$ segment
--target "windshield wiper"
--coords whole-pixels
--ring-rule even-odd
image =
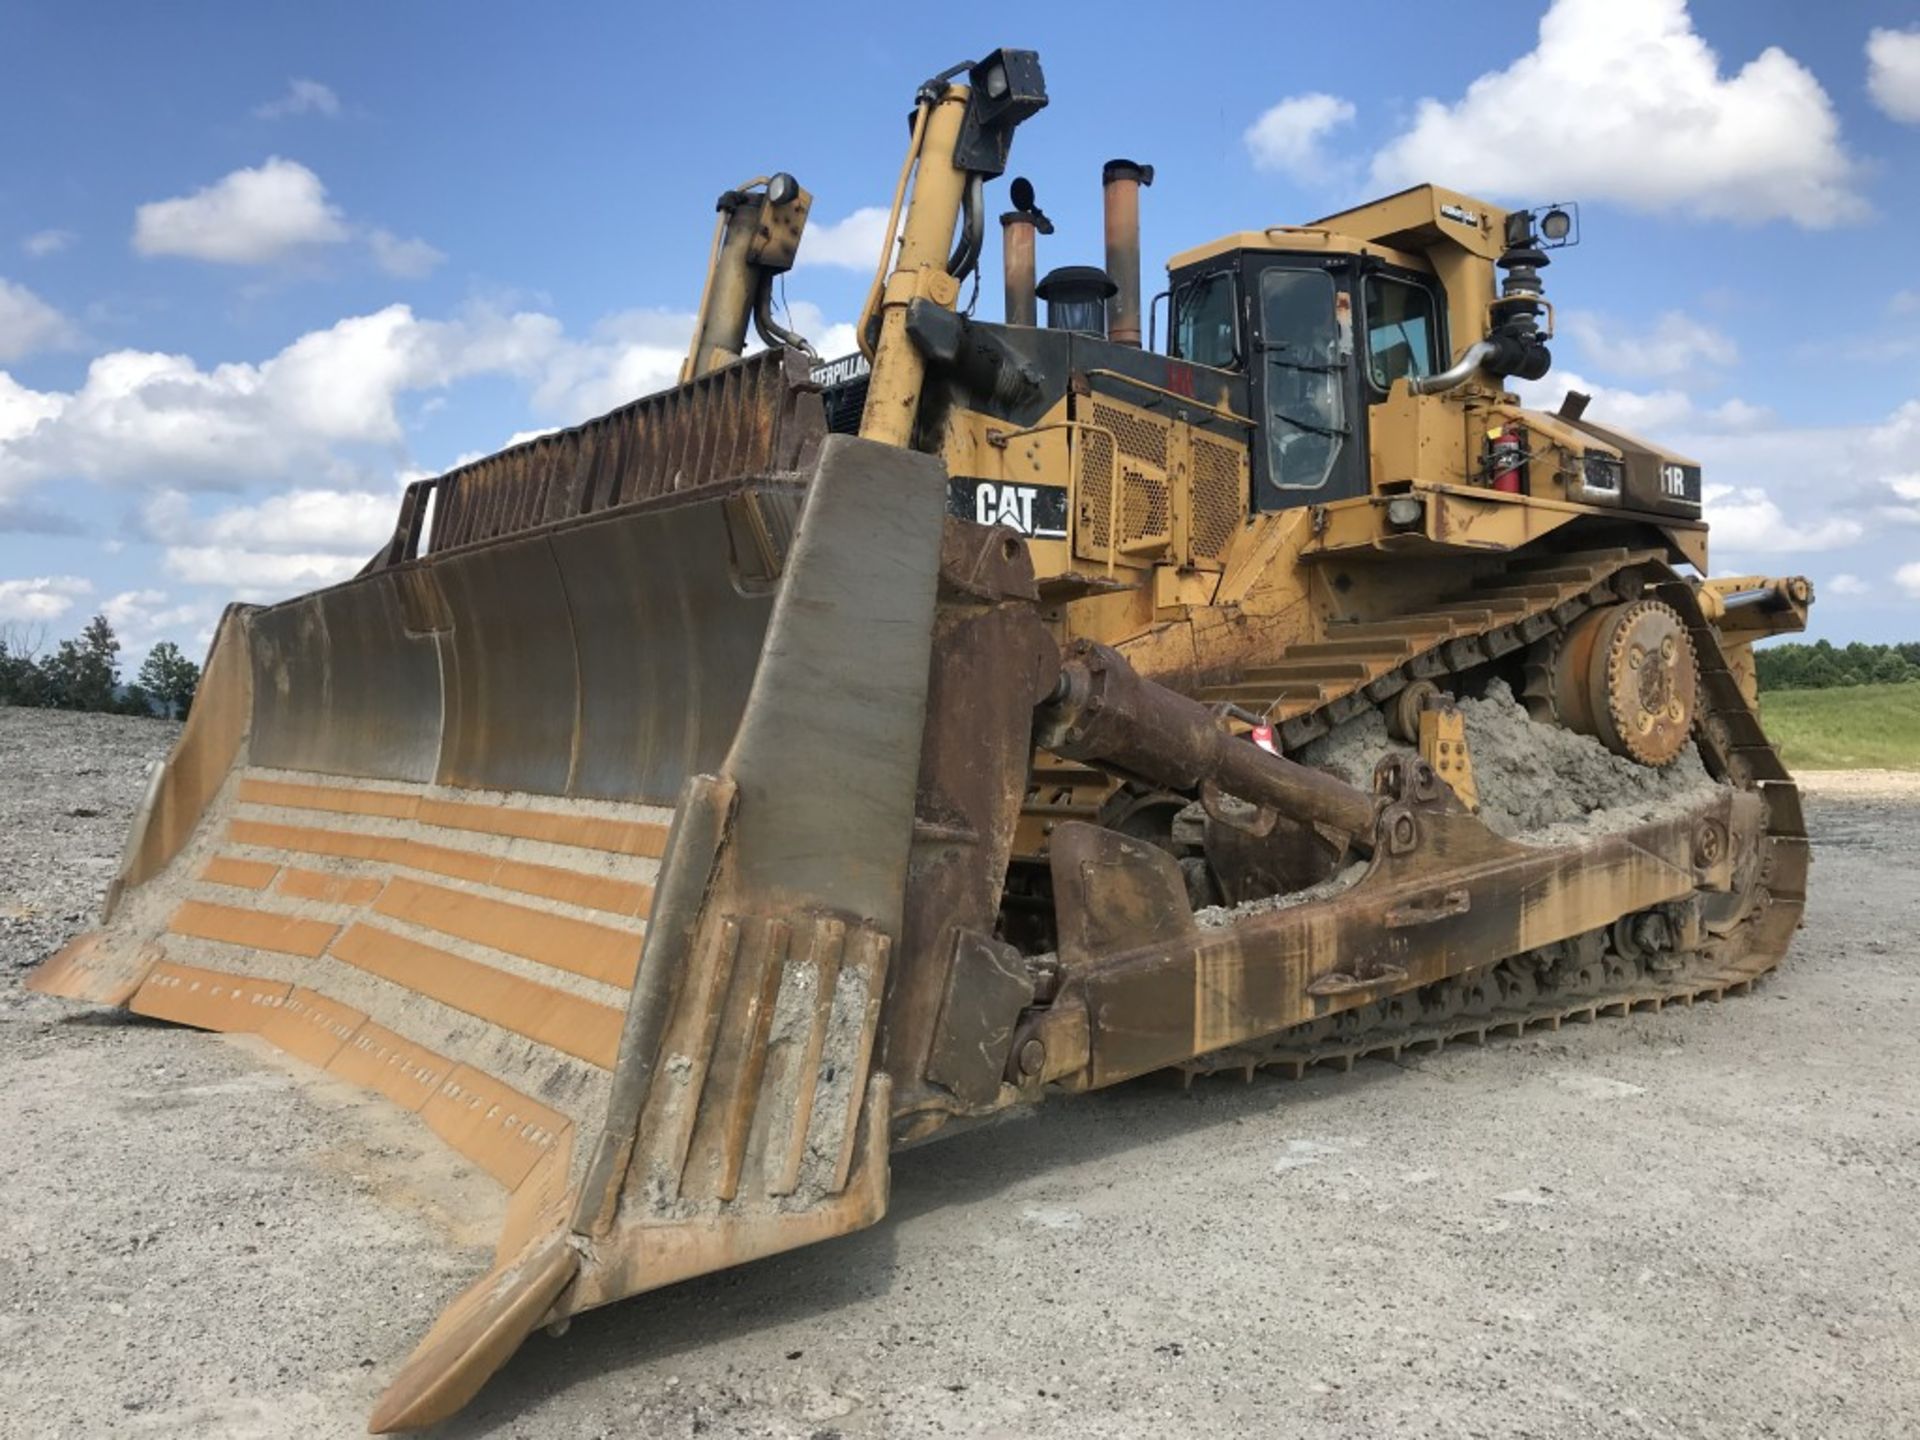
[[[1289,358],[1279,353],[1292,348],[1282,342],[1262,342],[1255,348],[1261,353],[1266,355],[1271,363],[1297,371],[1320,374],[1333,374],[1344,370],[1347,362],[1342,359],[1331,363],[1312,363]]]
[[[1274,419],[1284,422],[1300,430],[1330,438],[1345,439],[1350,438],[1351,430],[1344,428],[1332,428],[1315,424],[1275,410],[1269,412]]]

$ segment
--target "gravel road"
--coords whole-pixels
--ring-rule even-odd
[[[1818,859],[1811,917],[1783,971],[1746,999],[1420,1056],[1296,1082],[1136,1084],[896,1157],[892,1218],[876,1230],[580,1317],[563,1339],[535,1337],[447,1436],[1000,1436],[1879,1437],[1912,1432],[1920,1412],[1920,1075],[1920,775],[1809,776]],[[380,1134],[270,1057],[229,1042],[25,996],[20,972],[81,925],[113,868],[145,764],[172,740],[169,725],[0,709],[0,1338],[0,1436],[347,1436],[458,1277],[433,1217],[391,1205],[355,1160],[415,1138],[401,1126]]]

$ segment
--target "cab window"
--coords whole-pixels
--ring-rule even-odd
[[[1369,374],[1374,386],[1384,393],[1396,380],[1429,376],[1438,369],[1436,308],[1433,294],[1422,286],[1375,273],[1366,278],[1364,286]]]
[[[1352,340],[1348,302],[1326,271],[1270,267],[1260,274],[1261,349],[1265,383],[1270,484],[1284,490],[1317,490],[1325,485],[1342,458],[1350,433],[1345,401]]]
[[[1236,285],[1232,272],[1221,271],[1195,280],[1178,290],[1176,300],[1178,314],[1174,351],[1179,357],[1211,368],[1232,369],[1239,364]]]

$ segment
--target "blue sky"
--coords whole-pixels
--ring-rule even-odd
[[[274,599],[353,572],[389,527],[399,484],[529,432],[582,419],[669,381],[688,333],[718,191],[770,168],[792,169],[815,194],[814,222],[786,288],[799,329],[842,349],[869,271],[916,81],[1000,43],[1040,50],[1054,103],[1019,133],[1014,160],[1058,224],[1041,263],[1098,261],[1100,162],[1123,155],[1156,165],[1143,223],[1148,263],[1227,230],[1304,220],[1423,178],[1505,202],[1581,201],[1584,238],[1547,272],[1562,331],[1543,403],[1574,383],[1596,392],[1595,412],[1705,461],[1719,570],[1809,573],[1822,587],[1816,632],[1837,639],[1920,638],[1920,14],[1912,3],[1571,0],[1528,6],[1502,1],[1418,13],[1407,5],[1279,6],[1175,24],[1164,6],[775,7],[206,5],[91,7],[0,4],[0,131],[10,138],[0,177],[0,620],[67,634],[104,608],[136,658],[159,637],[199,652],[226,599]]]

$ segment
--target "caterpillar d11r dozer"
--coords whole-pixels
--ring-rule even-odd
[[[285,603],[227,612],[181,742],[154,776],[101,922],[37,971],[36,989],[265,1041],[405,1111],[494,1185],[495,1259],[429,1330],[374,1409],[374,1430],[416,1428],[456,1411],[533,1329],[623,1297],[874,1224],[886,1211],[890,1151],[1017,1107],[1163,1070],[1252,1074],[1735,991],[1779,962],[1801,911],[1809,856],[1795,789],[1757,721],[1750,643],[1803,625],[1812,592],[1800,579],[1709,580],[1697,465],[1584,415],[1581,396],[1541,414],[1506,388],[1549,368],[1541,268],[1574,228],[1570,209],[1507,211],[1427,185],[1302,226],[1238,232],[1171,260],[1165,353],[1142,347],[1137,206],[1152,169],[1124,160],[1105,167],[1106,263],[1033,276],[1036,236],[1051,230],[1023,180],[1003,221],[1008,322],[987,324],[954,308],[982,253],[985,182],[1004,174],[1013,128],[1047,103],[1037,57],[1008,49],[923,84],[857,357],[825,364],[774,321],[769,289],[801,244],[809,196],[785,173],[724,194],[697,331],[680,386],[407,489],[392,540],[356,578]]]

